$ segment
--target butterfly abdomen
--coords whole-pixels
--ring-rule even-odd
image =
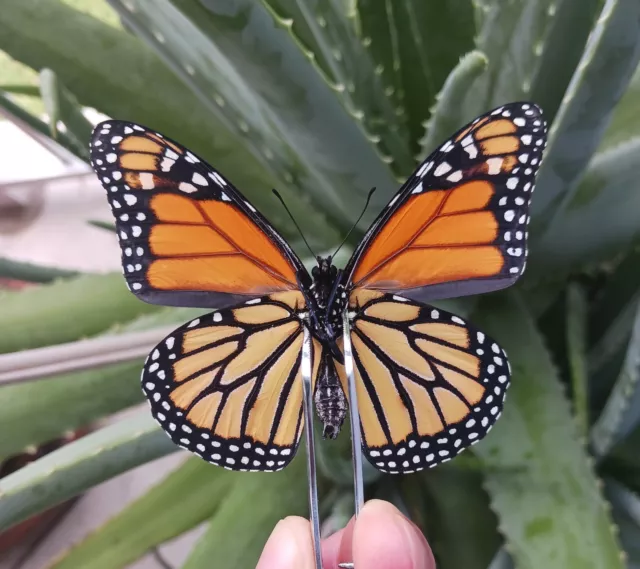
[[[321,363],[315,391],[315,403],[318,416],[322,422],[324,427],[323,432],[323,437],[328,438],[335,439],[338,435],[346,415],[348,406],[347,401],[340,382],[330,353],[327,349],[323,350]]]

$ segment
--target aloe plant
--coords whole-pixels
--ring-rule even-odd
[[[392,500],[426,531],[442,569],[502,567],[561,569],[640,567],[640,459],[640,396],[638,367],[640,344],[640,259],[636,244],[640,229],[640,33],[638,0],[457,0],[453,1],[287,0],[107,0],[5,0],[0,25],[0,48],[12,62],[0,76],[0,108],[84,158],[88,129],[81,107],[91,106],[112,117],[144,123],[188,145],[226,174],[304,255],[297,232],[268,190],[277,186],[296,217],[305,219],[312,247],[326,250],[337,243],[372,185],[378,187],[375,204],[347,245],[353,246],[402,178],[457,127],[494,105],[525,98],[540,104],[553,125],[534,200],[531,263],[522,282],[508,292],[456,301],[456,310],[481,325],[506,347],[513,364],[513,387],[502,418],[487,439],[445,467],[399,479],[366,470],[367,495]],[[5,457],[139,402],[140,355],[113,349],[113,335],[130,334],[139,340],[192,317],[198,311],[145,306],[128,294],[119,275],[81,275],[2,260],[0,276],[40,283],[27,290],[0,294],[0,371],[7,358],[31,380],[34,351],[50,345],[53,369],[39,383],[21,382],[0,388],[0,456]],[[56,561],[54,568],[124,567],[154,547],[204,522],[209,526],[184,565],[190,569],[209,567],[215,553],[221,565],[252,567],[273,523],[284,514],[305,514],[305,472],[300,459],[280,474],[254,476],[230,474],[192,459]],[[176,450],[143,411],[53,452],[0,481],[0,530],[132,468]],[[350,471],[348,438],[330,446],[318,441],[322,509],[326,529],[338,527],[349,518]],[[55,362],[86,356],[87,337],[102,363],[56,370]],[[49,122],[30,114],[45,107]]]

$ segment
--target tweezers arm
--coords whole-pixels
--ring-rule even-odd
[[[303,341],[301,367],[303,386],[303,397],[304,427],[306,443],[310,517],[316,569],[323,569],[321,554],[320,525],[318,502],[317,480],[315,454],[314,437],[313,410],[312,367],[312,344],[311,335],[307,326],[303,326]]]

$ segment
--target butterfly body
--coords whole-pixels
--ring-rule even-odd
[[[343,354],[343,317],[348,316],[364,455],[378,469],[391,473],[415,472],[445,462],[486,435],[500,415],[511,376],[507,356],[498,343],[460,317],[429,305],[425,301],[502,290],[524,273],[531,194],[547,136],[540,109],[531,103],[510,103],[482,115],[456,133],[416,168],[367,232],[343,270],[333,265],[331,257],[320,257],[310,274],[286,241],[228,180],[192,152],[154,131],[127,121],[106,121],[95,128],[91,148],[92,164],[108,195],[120,241],[125,278],[130,290],[144,301],[163,305],[208,308],[214,310],[181,326],[156,346],[143,366],[142,386],[154,417],[174,442],[214,464],[241,471],[276,471],[288,465],[297,450],[303,426],[302,362],[304,327],[311,332],[312,381],[316,410],[328,438],[336,438],[349,405]]]
[[[331,352],[336,358],[342,361],[342,355],[336,343],[341,336],[342,326],[340,306],[344,306],[343,286],[341,284],[342,271],[338,270],[332,263],[331,257],[323,257],[317,256],[317,265],[311,270],[311,280],[306,272],[300,282],[301,290],[305,295],[310,308],[309,315],[311,331]],[[312,281],[310,287],[304,284]]]

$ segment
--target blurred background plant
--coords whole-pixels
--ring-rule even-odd
[[[273,222],[304,256],[298,235],[269,190],[277,186],[316,250],[330,250],[352,222],[371,186],[378,186],[373,205],[350,242],[351,247],[417,162],[464,123],[492,107],[515,100],[531,100],[541,105],[552,128],[533,203],[530,264],[523,280],[511,291],[447,302],[496,337],[508,350],[515,375],[503,416],[486,440],[448,465],[412,476],[392,477],[367,470],[367,496],[392,500],[421,526],[432,543],[440,569],[575,568],[640,567],[640,255],[637,245],[640,223],[640,4],[635,0],[400,0],[4,0],[0,20],[0,110],[67,159],[86,162],[91,108],[111,117],[143,123],[185,144],[214,164]],[[0,295],[0,411],[0,456],[6,463],[0,481],[0,528],[6,530],[135,467],[176,451],[143,408],[99,428],[100,421],[143,400],[137,379],[144,354],[166,331],[198,311],[147,306],[128,293],[119,274],[85,274],[1,259],[0,279],[38,284]],[[57,569],[125,567],[160,545],[203,523],[205,528],[182,567],[253,567],[273,524],[285,514],[306,514],[304,459],[276,475],[232,474],[193,457],[49,565]],[[319,443],[322,510],[326,533],[344,524],[352,513],[348,436],[336,444]],[[93,432],[68,443],[68,433],[93,425]]]

